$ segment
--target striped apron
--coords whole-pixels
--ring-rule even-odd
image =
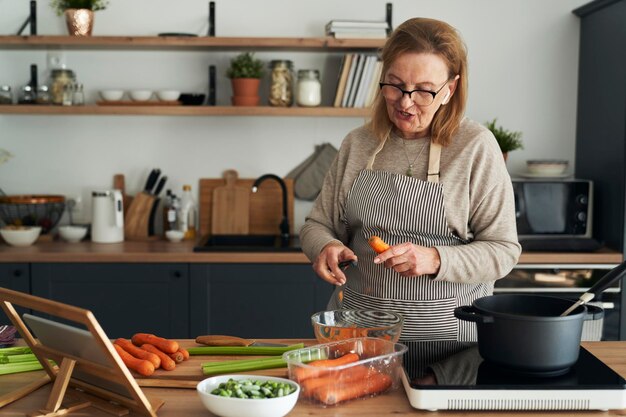
[[[344,222],[351,235],[350,247],[358,257],[358,267],[346,269],[347,284],[337,289],[329,304],[329,309],[380,309],[393,311],[404,315],[404,324],[400,340],[409,347],[409,353],[405,359],[405,366],[410,374],[419,374],[420,370],[415,369],[419,361],[411,352],[417,353],[417,342],[427,340],[454,341],[472,341],[476,339],[476,328],[474,323],[455,319],[453,311],[456,307],[471,304],[474,299],[491,294],[493,290],[493,283],[467,284],[433,280],[430,276],[405,277],[372,261],[376,254],[368,244],[368,238],[376,234],[392,246],[408,241],[425,247],[460,245],[470,243],[451,232],[445,217],[443,186],[439,182],[439,164],[441,145],[431,144],[429,155],[428,181],[393,173],[372,170],[374,158],[369,162],[367,169],[360,172],[347,196]]]

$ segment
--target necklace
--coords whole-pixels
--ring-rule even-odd
[[[413,168],[414,164],[423,152],[425,148],[427,141],[428,140],[424,140],[424,142],[420,151],[416,157],[414,158],[412,162],[410,161],[404,139],[402,139],[402,142],[405,155],[408,165],[407,169],[404,174],[412,178],[413,174]]]

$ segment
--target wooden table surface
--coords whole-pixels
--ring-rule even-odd
[[[567,416],[626,416],[626,410],[616,410],[608,412],[591,411],[573,412],[569,411],[559,412],[534,412],[470,411],[464,412],[448,411],[434,412],[417,410],[411,407],[402,387],[396,390],[376,397],[358,400],[326,408],[300,400],[294,409],[289,413],[289,417],[322,416],[348,417],[381,416],[413,416],[417,415],[432,416],[444,415],[448,417],[457,416],[499,416],[508,417],[529,416],[534,417],[546,415]],[[147,396],[162,399],[165,403],[158,413],[159,417],[206,417],[212,415],[202,406],[195,389],[169,388],[144,388],[143,389]],[[583,342],[584,346],[622,376],[626,377],[626,341],[620,342]],[[44,406],[49,395],[51,383],[43,387],[23,398],[0,409],[0,416],[22,416]],[[207,357],[193,357],[188,361],[178,365],[176,370],[169,372],[159,370],[154,376],[163,379],[170,379],[196,381],[203,379],[199,363],[207,360]],[[13,389],[36,378],[44,372],[37,372],[0,376],[0,389],[5,390],[9,387]],[[108,415],[89,407],[70,415],[75,416],[108,416]],[[282,376],[286,378],[286,368],[272,370],[256,371],[257,374]],[[183,346],[196,346],[194,341],[180,341]],[[314,341],[305,341],[307,345],[314,344]],[[281,340],[280,342],[293,342],[293,340]],[[131,412],[130,416],[138,415]]]

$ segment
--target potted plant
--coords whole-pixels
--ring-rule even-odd
[[[263,63],[261,60],[254,58],[254,54],[250,52],[244,52],[232,59],[230,66],[227,70],[226,74],[231,80],[233,91],[232,103],[236,106],[257,106],[260,100],[259,91],[260,80],[264,73]]]
[[[514,150],[523,149],[523,144],[521,140],[522,132],[514,132],[506,129],[496,124],[497,120],[495,118],[491,121],[485,123],[485,126],[492,132],[496,139],[499,145],[505,160],[506,161],[508,157],[508,153]]]
[[[66,19],[67,28],[70,35],[79,36],[91,36],[93,28],[94,17],[93,13],[100,10],[104,10],[108,4],[108,0],[51,0],[50,5],[56,12],[60,16],[64,14]]]

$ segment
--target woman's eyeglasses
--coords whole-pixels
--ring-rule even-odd
[[[395,84],[387,83],[379,83],[381,93],[386,99],[396,101],[401,99],[405,94],[418,105],[423,106],[428,106],[433,103],[436,96],[448,83],[451,80],[447,80],[437,91],[431,91],[419,89],[416,89],[408,91]]]

